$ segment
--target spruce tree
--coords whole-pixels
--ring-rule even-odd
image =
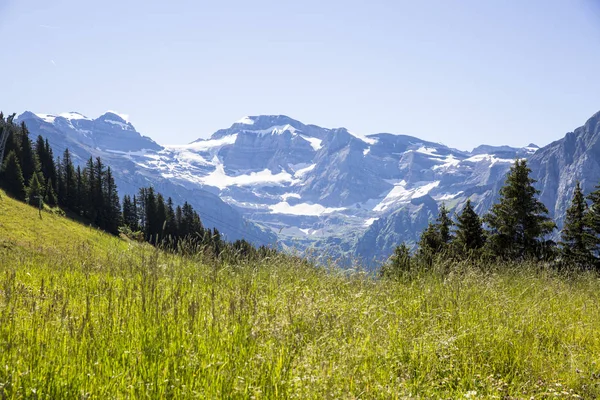
[[[67,148],[64,152],[59,170],[61,186],[59,188],[58,195],[60,204],[70,210],[75,211],[77,207],[77,195],[76,188],[77,190],[76,174],[69,149]]]
[[[495,255],[510,259],[541,258],[547,255],[551,250],[548,242],[543,239],[555,229],[555,223],[547,216],[548,212],[547,207],[535,197],[540,193],[532,186],[536,181],[529,176],[531,171],[528,167],[526,160],[517,160],[508,173],[505,184],[500,190],[500,200],[498,204],[494,204],[486,217],[485,221],[491,230],[489,241],[491,250]]]
[[[46,182],[52,181],[52,182],[56,183],[56,167],[54,161],[54,157],[52,151],[50,147],[47,138],[46,140],[40,135],[37,139],[35,147],[35,151],[39,161],[40,169]],[[56,188],[57,187],[53,186],[52,188],[55,192]]]
[[[44,202],[49,205],[49,206],[54,207],[58,205],[58,201],[56,193],[55,194],[53,183],[51,177],[47,182],[45,186],[44,193]]]
[[[133,206],[130,195],[124,195],[122,203],[122,217],[124,225],[125,225],[131,229],[131,231],[135,231],[134,226],[136,218],[133,212]]]
[[[448,244],[452,239],[451,226],[452,228],[453,223],[449,215],[449,211],[443,203],[439,210],[438,216],[436,221],[437,225],[437,229],[439,233],[439,238],[444,245]]]
[[[410,271],[412,266],[412,262],[410,252],[410,250],[406,244],[407,243],[402,243],[401,245],[396,247],[393,254],[390,258],[387,263],[383,265],[380,271],[380,276],[393,279],[401,277],[405,273]]]
[[[23,201],[26,194],[24,180],[19,161],[14,150],[11,150],[5,159],[2,167],[0,170],[0,184],[2,187],[8,194],[16,199]]]
[[[30,179],[29,184],[27,188],[27,200],[28,204],[36,206],[43,200],[44,190],[44,185],[40,182],[41,178],[41,173],[34,173]]]
[[[562,257],[565,262],[574,266],[586,268],[594,264],[593,248],[595,244],[595,238],[589,225],[590,219],[588,216],[588,207],[579,182],[577,182],[574,191],[571,206],[567,209],[565,223],[561,235],[561,240],[560,244]]]
[[[463,256],[466,256],[473,252],[482,248],[485,242],[485,236],[480,217],[478,215],[474,210],[470,199],[468,199],[460,215],[458,216],[456,224],[456,235],[454,240],[458,253]]]
[[[118,229],[121,224],[121,210],[118,192],[117,191],[117,187],[115,183],[111,168],[109,166],[106,170],[103,189],[104,205],[104,229],[113,234],[118,234]]]
[[[590,203],[586,217],[586,224],[590,231],[589,242],[590,240],[590,248],[594,257],[596,258],[596,266],[600,269],[600,260],[597,259],[600,255],[600,185],[586,197]]]
[[[29,182],[32,176],[40,169],[39,162],[35,153],[33,150],[31,141],[29,137],[29,132],[24,122],[21,125],[19,134],[20,138],[20,153],[19,158],[23,175],[25,182]]]

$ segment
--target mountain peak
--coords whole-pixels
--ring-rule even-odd
[[[243,126],[244,129],[251,130],[261,130],[269,128],[273,126],[281,126],[290,125],[298,129],[303,125],[302,123],[289,117],[285,115],[260,115],[256,116],[246,116],[235,122],[231,127],[236,127]]]
[[[124,124],[128,124],[130,122],[126,119],[127,115],[117,113],[113,111],[108,111],[96,119],[106,121],[110,120],[111,121],[119,122]]]

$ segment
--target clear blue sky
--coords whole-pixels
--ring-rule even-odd
[[[170,2],[147,0],[0,0],[0,35],[3,46],[0,67],[2,79],[0,108],[7,112],[31,111],[49,113],[78,111],[94,118],[109,109],[128,114],[138,130],[163,144],[184,144],[229,125],[244,115],[285,114],[302,121],[328,127],[344,127],[361,134],[387,132],[408,134],[467,150],[480,143],[520,145],[549,143],[585,122],[600,106],[600,0],[483,0],[447,1],[261,0],[209,1],[175,0]]]

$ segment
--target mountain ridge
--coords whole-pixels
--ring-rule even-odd
[[[583,126],[596,122],[593,129],[581,128],[570,135],[580,136],[591,130],[587,139],[562,139],[540,149],[533,144],[523,147],[481,145],[468,152],[412,136],[383,133],[356,135],[343,128],[330,129],[303,123],[284,115],[247,116],[205,139],[200,138],[186,145],[163,146],[139,134],[131,123],[114,119],[117,114],[105,114],[93,121],[73,112],[73,119],[58,116],[42,118],[32,113],[23,113],[18,119],[34,123],[32,133],[55,134],[53,141],[72,144],[121,166],[120,178],[132,189],[141,179],[128,183],[126,177],[143,178],[144,182],[166,185],[165,194],[180,192],[178,196],[210,194],[223,201],[244,219],[263,227],[284,247],[319,248],[348,256],[380,260],[390,254],[394,245],[402,241],[414,242],[429,220],[437,216],[437,206],[443,202],[451,209],[459,210],[469,197],[479,213],[484,213],[496,199],[506,173],[516,158],[531,158],[542,190],[542,200],[551,201],[557,196],[551,212],[564,213],[571,184],[564,175],[536,160],[545,158],[537,154],[571,154],[571,158],[588,157],[600,160],[600,150],[591,154],[582,150],[570,153],[562,148],[571,141],[580,147],[598,143],[598,113]],[[600,182],[600,166],[591,175]],[[560,165],[571,165],[574,160],[561,159]],[[552,152],[553,145],[560,148]]]

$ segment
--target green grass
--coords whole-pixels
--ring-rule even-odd
[[[501,398],[600,398],[600,282],[593,274],[566,278],[553,272],[535,269],[488,272],[466,267],[444,275],[432,273],[401,282],[377,281],[361,274],[347,274],[308,267],[283,256],[252,265],[215,265],[199,259],[171,256],[144,245],[127,242],[45,212],[40,220],[37,210],[10,200],[3,193],[0,202],[0,398],[195,398]]]

